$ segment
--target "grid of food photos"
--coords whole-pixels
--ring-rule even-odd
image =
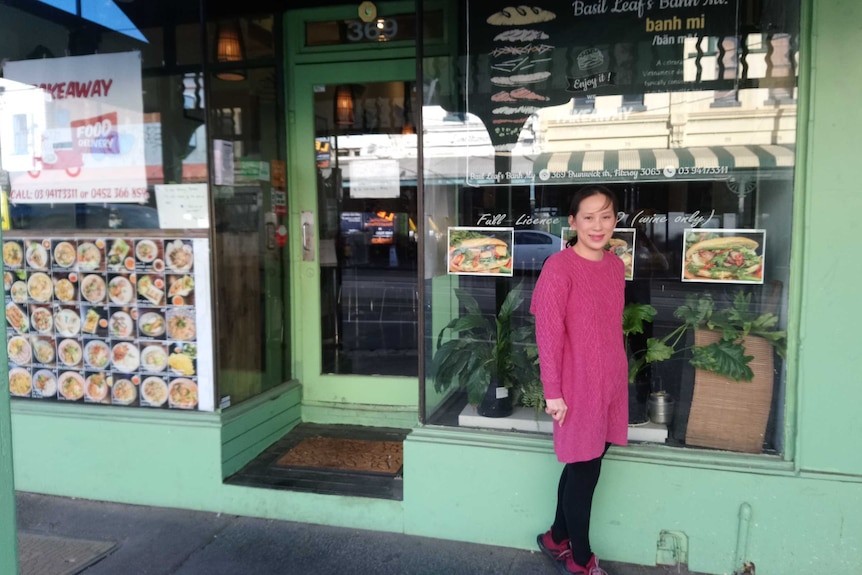
[[[40,239],[7,239],[3,242],[4,280],[8,340],[9,382],[11,396],[55,401],[194,410],[198,408],[197,345],[193,241],[181,238],[112,238]]]

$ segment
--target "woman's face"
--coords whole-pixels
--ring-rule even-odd
[[[581,200],[576,216],[569,216],[569,224],[572,230],[577,231],[577,241],[574,248],[579,255],[589,259],[600,260],[603,256],[605,247],[612,235],[616,222],[616,215],[613,208],[613,203],[604,194],[596,194]]]

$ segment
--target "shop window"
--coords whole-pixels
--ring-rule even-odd
[[[786,389],[783,331],[787,324],[796,131],[794,100],[785,98],[780,114],[772,101],[779,87],[793,94],[798,45],[798,3],[783,7],[780,23],[763,8],[674,9],[648,22],[620,15],[572,16],[570,3],[562,2],[537,9],[526,49],[526,32],[508,30],[504,13],[472,0],[466,8],[470,26],[450,66],[438,55],[423,62],[423,85],[435,87],[435,100],[423,107],[425,168],[424,189],[425,423],[550,434],[550,422],[541,410],[542,394],[531,331],[530,299],[545,259],[565,248],[569,203],[575,191],[587,184],[603,184],[617,196],[620,212],[610,252],[626,263],[626,304],[652,306],[656,313],[643,332],[626,337],[633,366],[651,340],[668,342],[680,334],[670,358],[645,364],[629,384],[630,441],[782,455]],[[741,424],[715,423],[723,409],[708,398],[713,372],[693,358],[715,337],[701,322],[682,323],[686,305],[712,304],[716,320],[731,322],[734,314],[764,320],[766,344],[729,339],[747,354],[717,378],[741,399],[746,419],[757,422],[744,438]],[[504,379],[505,393],[514,403],[514,415],[488,418],[487,383],[471,376],[482,367],[476,358],[497,359],[501,318],[511,338],[501,344],[521,358]],[[649,413],[650,396],[661,391],[674,400],[674,410]],[[452,83],[448,70],[464,69],[462,59],[474,64],[464,84]],[[520,50],[525,61],[510,71],[507,57]],[[754,388],[764,395],[756,402],[745,397]],[[458,114],[459,122],[440,121]],[[620,113],[634,107],[638,114]]]
[[[13,320],[7,327],[16,352],[10,358],[13,395],[45,403],[64,402],[211,411],[239,403],[287,380],[289,357],[284,339],[284,262],[273,248],[274,197],[282,208],[286,205],[280,82],[276,62],[281,33],[271,13],[238,19],[245,50],[243,59],[217,63],[214,27],[201,21],[201,3],[196,0],[155,0],[100,6],[88,1],[66,10],[47,2],[0,4],[0,18],[7,29],[28,31],[6,49],[0,81],[0,183],[7,296]],[[206,62],[215,73],[241,76],[241,82],[203,75]]]

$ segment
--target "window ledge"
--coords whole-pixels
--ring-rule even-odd
[[[152,408],[136,408],[101,405],[91,405],[76,403],[64,403],[53,401],[16,399],[11,401],[11,412],[13,416],[48,416],[52,418],[66,418],[82,420],[93,420],[101,422],[109,422],[163,425],[169,425],[177,427],[206,427],[217,428],[221,427],[220,417],[218,413],[209,412],[172,410]]]
[[[613,445],[606,457],[612,460],[680,467],[698,468],[769,475],[795,476],[799,475],[792,461],[785,461],[778,456],[737,453],[639,443],[623,447]],[[553,457],[553,442],[551,436],[545,434],[436,426],[426,426],[414,429],[405,441],[514,451],[545,453]]]

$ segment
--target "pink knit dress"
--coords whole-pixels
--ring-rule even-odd
[[[532,296],[531,312],[535,315],[541,374],[545,397],[549,399],[564,398],[568,410],[563,426],[554,423],[553,434],[555,452],[560,462],[568,463],[591,460],[602,455],[606,442],[627,445],[628,407],[627,366],[622,329],[625,281],[623,261],[606,253],[601,261],[586,260],[570,248],[551,256],[544,265]]]

